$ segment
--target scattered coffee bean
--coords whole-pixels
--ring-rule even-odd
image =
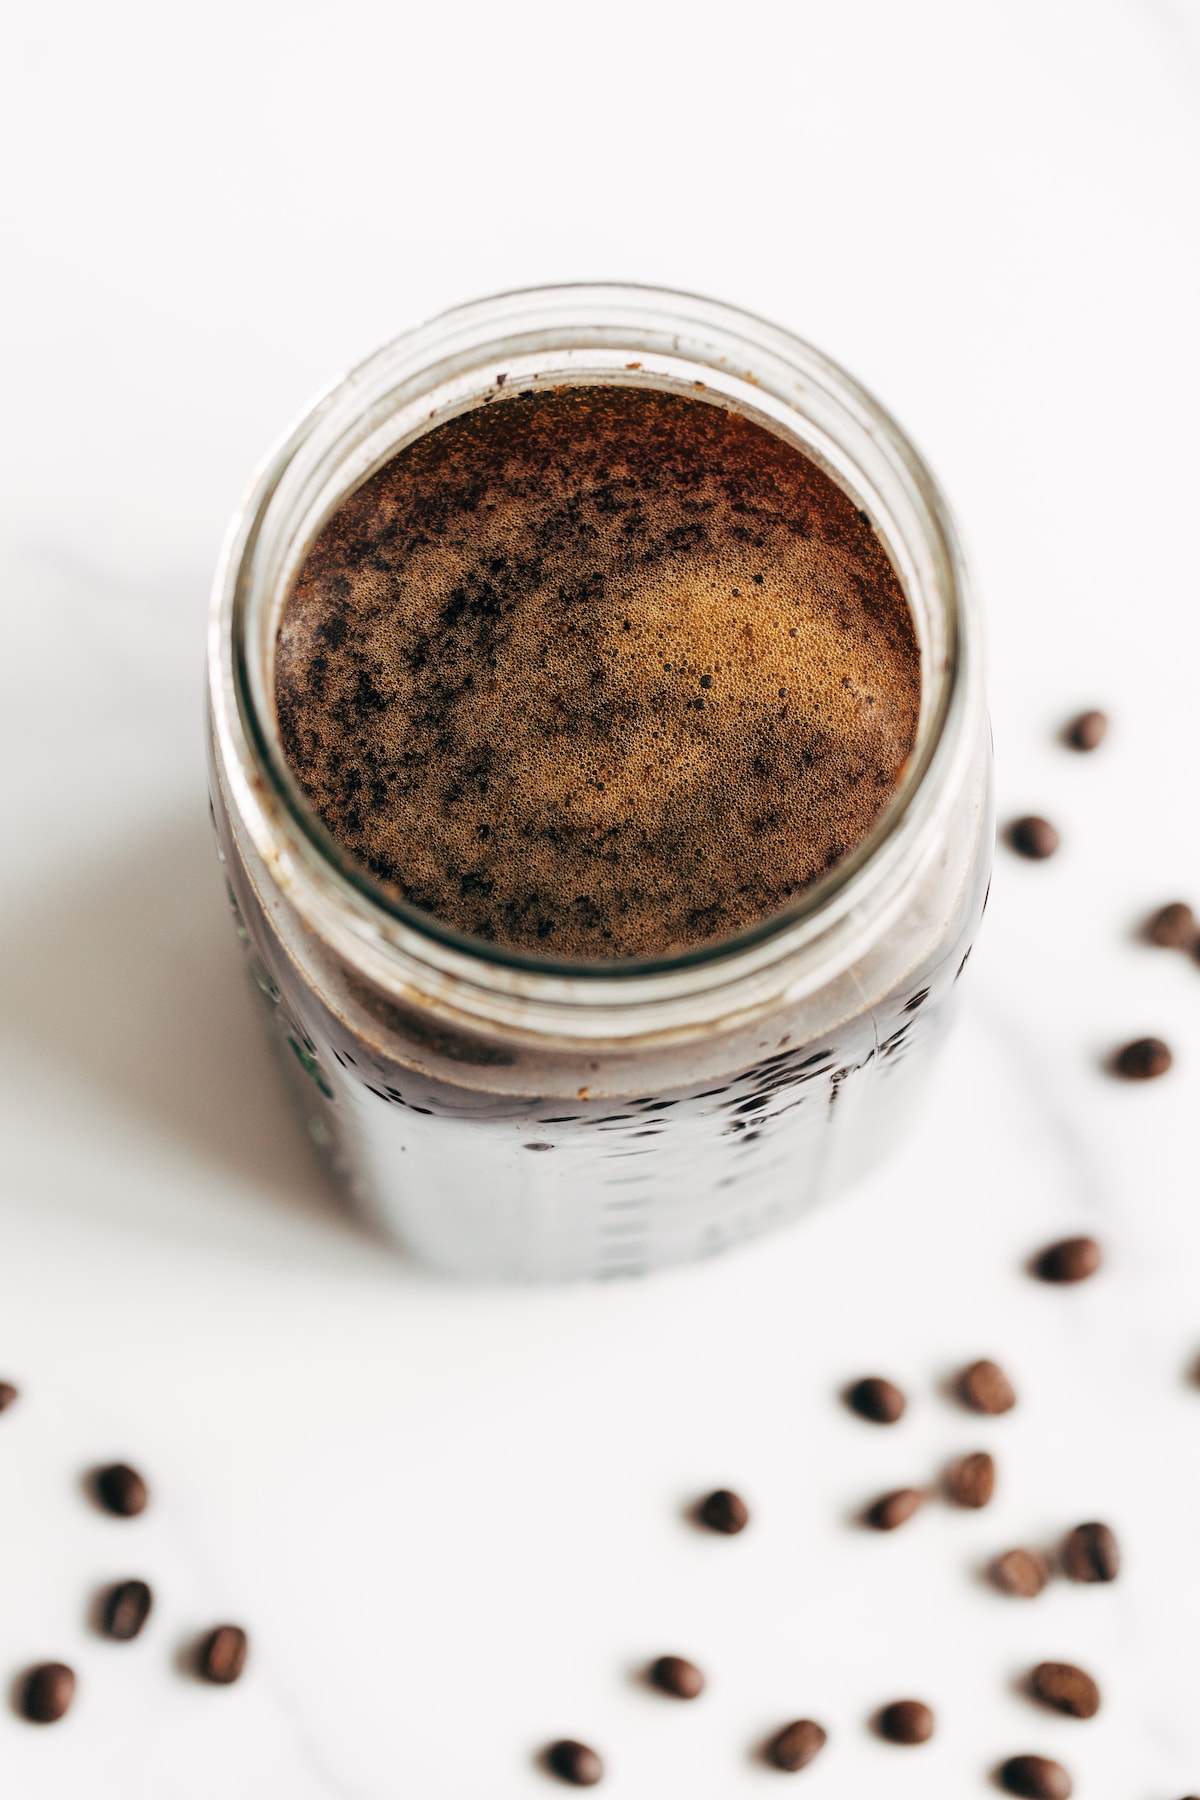
[[[1146,1081],[1160,1078],[1170,1070],[1174,1058],[1167,1044],[1158,1038],[1147,1037],[1129,1042],[1113,1054],[1110,1068],[1119,1078],[1130,1081]]]
[[[581,1787],[594,1786],[601,1781],[604,1771],[602,1759],[592,1748],[576,1740],[561,1740],[549,1745],[544,1758],[547,1768],[564,1782]]]
[[[847,1390],[845,1398],[852,1410],[865,1420],[881,1424],[892,1424],[899,1421],[906,1409],[906,1397],[898,1387],[883,1377],[868,1377],[859,1380]]]
[[[705,1688],[705,1677],[698,1667],[683,1657],[668,1654],[655,1661],[649,1671],[649,1678],[652,1684],[661,1691],[674,1697],[689,1700],[698,1697]]]
[[[6,1410],[19,1398],[19,1391],[14,1385],[0,1380],[0,1413]]]
[[[1076,1526],[1067,1537],[1063,1549],[1063,1565],[1066,1573],[1072,1580],[1088,1583],[1102,1583],[1114,1581],[1119,1574],[1120,1556],[1117,1541],[1111,1529],[1103,1523],[1091,1522]]]
[[[1060,1241],[1048,1246],[1036,1256],[1031,1271],[1041,1280],[1059,1285],[1078,1283],[1095,1275],[1101,1267],[1103,1257],[1099,1244],[1093,1238],[1082,1236]]]
[[[93,1479],[94,1492],[101,1506],[113,1515],[124,1517],[138,1516],[145,1508],[150,1497],[145,1479],[134,1469],[125,1464],[116,1464],[96,1470]]]
[[[1016,1396],[1010,1381],[1002,1369],[994,1362],[985,1359],[974,1362],[963,1371],[958,1380],[958,1391],[963,1402],[973,1410],[986,1415],[1001,1415],[1012,1409],[1016,1403]]]
[[[741,1532],[749,1522],[749,1510],[740,1496],[729,1490],[718,1490],[705,1497],[696,1510],[696,1518],[709,1529],[727,1535],[733,1535]]]
[[[917,1745],[929,1741],[934,1731],[934,1715],[929,1706],[917,1700],[900,1700],[892,1703],[882,1709],[878,1716],[877,1725],[880,1735],[891,1742],[904,1745]]]
[[[998,1772],[1000,1783],[1008,1792],[1028,1800],[1069,1800],[1073,1792],[1073,1784],[1065,1769],[1058,1763],[1039,1755],[1020,1755],[1007,1760]]]
[[[1080,752],[1090,752],[1099,747],[1107,732],[1109,720],[1103,711],[1092,709],[1082,713],[1069,722],[1063,733],[1064,742],[1070,747]]]
[[[35,1667],[28,1672],[22,1685],[20,1700],[22,1715],[31,1722],[42,1723],[57,1722],[65,1715],[72,1703],[76,1688],[75,1672],[64,1663],[52,1662]]]
[[[802,1719],[793,1722],[786,1726],[771,1739],[765,1748],[766,1759],[777,1769],[787,1772],[796,1772],[810,1764],[823,1748],[827,1740],[827,1734],[821,1726],[812,1720]]]
[[[226,1624],[216,1627],[204,1637],[199,1646],[196,1663],[197,1671],[203,1679],[215,1684],[228,1685],[237,1681],[243,1673],[248,1653],[248,1641],[246,1632],[238,1626]]]
[[[963,1456],[951,1463],[944,1476],[944,1486],[947,1499],[953,1504],[969,1509],[981,1509],[990,1502],[994,1494],[996,1475],[994,1460],[989,1453],[980,1451]]]
[[[1093,1678],[1076,1666],[1057,1662],[1045,1662],[1036,1666],[1030,1674],[1028,1686],[1030,1695],[1039,1702],[1059,1712],[1078,1719],[1090,1719],[1098,1712],[1101,1702],[1099,1690]]]
[[[1028,859],[1043,860],[1053,855],[1059,847],[1060,839],[1058,831],[1048,820],[1037,816],[1026,816],[1013,821],[1008,827],[1007,840],[1011,848],[1018,854]]]
[[[881,1531],[891,1531],[906,1523],[919,1510],[926,1496],[920,1489],[906,1488],[885,1494],[869,1506],[864,1515],[865,1521],[871,1528]]]
[[[146,1622],[152,1606],[151,1588],[143,1580],[131,1579],[113,1586],[104,1597],[101,1613],[101,1627],[105,1635],[120,1641],[130,1641],[138,1636]]]
[[[1191,948],[1200,936],[1200,926],[1190,905],[1178,901],[1164,905],[1149,918],[1144,928],[1144,936],[1150,942],[1161,947],[1187,950]]]
[[[997,1558],[991,1565],[989,1572],[993,1584],[1003,1592],[1016,1597],[1031,1598],[1041,1593],[1048,1579],[1049,1571],[1046,1558],[1040,1553],[1021,1548],[1015,1548]]]

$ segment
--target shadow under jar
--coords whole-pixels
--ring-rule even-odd
[[[208,644],[212,806],[235,919],[312,1136],[364,1212],[426,1265],[462,1277],[536,1279],[625,1276],[712,1253],[794,1218],[878,1160],[901,1134],[943,1034],[985,898],[992,844],[990,753],[977,623],[952,522],[930,473],[894,422],[851,378],[800,340],[755,318],[703,299],[635,287],[579,286],[516,293],[462,307],[395,341],[331,389],[266,460],[232,526],[217,579]],[[656,959],[547,957],[534,946],[471,938],[377,878],[322,822],[285,756],[275,695],[281,621],[318,535],[348,499],[405,447],[474,409],[574,388],[644,388],[725,409],[800,450],[849,500],[888,558],[909,611],[921,668],[915,739],[889,796],[864,834],[781,908],[726,936],[670,948]]]

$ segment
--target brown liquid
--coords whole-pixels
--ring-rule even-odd
[[[473,937],[552,955],[594,958],[659,956],[736,932],[781,909],[862,838],[892,794],[915,741],[921,678],[912,620],[894,570],[864,515],[805,454],[761,426],[715,405],[646,388],[606,385],[502,397],[436,429],[399,453],[348,498],[317,538],[286,607],[278,639],[276,702],[284,752],[312,806],[339,843],[395,894]]]

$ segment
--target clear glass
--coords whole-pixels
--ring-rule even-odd
[[[849,376],[798,339],[753,317],[699,298],[634,287],[583,286],[514,293],[458,309],[395,341],[330,389],[266,460],[231,528],[214,591],[209,652],[213,813],[237,923],[303,1097],[308,1126],[361,1206],[423,1261],[451,1274],[529,1278],[623,1275],[714,1251],[797,1215],[885,1152],[902,1127],[949,1018],[951,995],[982,911],[991,856],[990,748],[982,683],[980,633],[954,528],[931,475],[895,423]],[[899,574],[915,621],[923,669],[918,745],[897,793],[867,838],[786,911],[736,938],[655,963],[557,963],[473,941],[393,900],[341,852],[306,804],[280,752],[271,696],[279,616],[309,545],[343,498],[408,441],[466,408],[487,403],[509,382],[524,388],[567,382],[639,383],[694,394],[745,413],[801,445],[868,514]]]

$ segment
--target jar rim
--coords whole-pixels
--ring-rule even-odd
[[[633,1006],[701,990],[755,986],[852,918],[863,926],[888,875],[923,858],[937,829],[938,797],[970,754],[971,692],[979,688],[978,623],[957,532],[936,480],[899,424],[853,377],[802,339],[748,312],[697,296],[631,284],[570,284],[514,291],[454,308],[388,343],[325,390],[265,457],[231,525],[215,583],[210,649],[214,727],[233,740],[234,765],[245,777],[239,801],[260,851],[304,917],[369,958],[377,977],[411,987],[416,970],[440,984],[563,1008]],[[540,362],[561,378],[564,358],[579,379],[603,380],[585,362],[635,347],[654,364],[643,379],[664,386],[690,370],[708,369],[705,398],[754,410],[787,431],[840,482],[872,490],[871,519],[895,563],[902,538],[905,586],[919,580],[922,602],[937,614],[938,646],[933,663],[922,644],[922,723],[916,747],[895,794],[862,840],[790,904],[741,932],[654,959],[566,960],[515,950],[470,937],[391,895],[339,847],[305,800],[278,744],[268,675],[280,608],[312,539],[339,502],[418,430],[387,439],[404,417],[437,428],[451,404],[481,404],[500,363]]]

